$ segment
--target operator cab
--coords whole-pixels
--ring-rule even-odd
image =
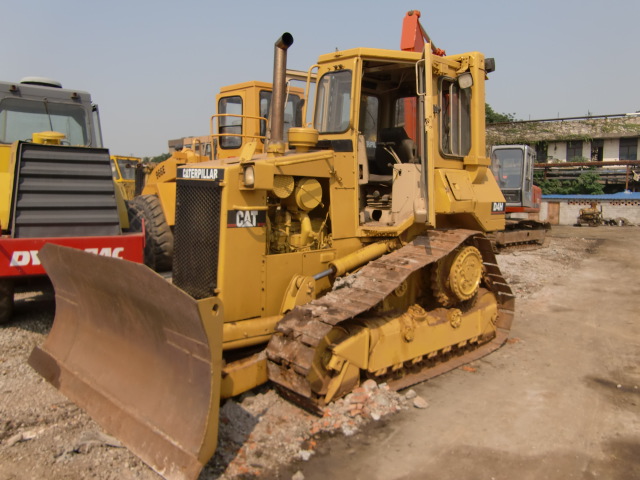
[[[320,57],[313,126],[320,134],[320,145],[328,143],[337,151],[355,151],[357,160],[360,210],[359,226],[371,230],[398,226],[414,215],[415,222],[435,225],[435,207],[428,205],[427,185],[433,185],[433,168],[463,169],[465,157],[472,156],[472,165],[483,161],[477,151],[484,155],[484,146],[479,143],[472,150],[471,119],[473,80],[469,67],[469,57],[462,55],[438,61],[419,53],[372,49],[354,49]],[[457,184],[456,200],[470,200],[470,183],[454,173],[446,173],[446,181]]]
[[[62,89],[59,83],[45,83],[41,79],[38,83],[29,77],[18,83],[0,82],[0,144],[10,144],[16,141],[32,141],[33,134],[39,132],[58,132],[64,135],[63,143],[71,145],[94,147],[102,147],[102,141],[99,131],[99,122],[97,106],[91,103],[90,95],[86,92]]]
[[[421,162],[419,154],[422,138],[417,129],[418,121],[415,63],[391,63],[366,59],[363,63],[363,73],[360,88],[361,93],[358,123],[359,137],[358,144],[359,176],[361,205],[360,220],[361,225],[380,226],[396,225],[412,213],[413,199],[419,196],[418,188],[420,181]]]
[[[317,85],[316,106],[314,124],[322,139],[330,138],[335,148],[342,148],[346,144],[355,150],[358,163],[359,200],[360,206],[359,222],[361,226],[376,227],[392,226],[407,218],[412,212],[413,204],[412,199],[416,197],[419,186],[420,157],[419,152],[422,139],[417,130],[418,120],[415,62],[420,57],[412,53],[399,60],[386,55],[386,51],[376,54],[369,49],[370,54],[354,65],[354,70],[346,68],[331,70],[320,77]],[[336,137],[349,137],[349,140],[332,140]],[[360,97],[352,100],[352,94]]]

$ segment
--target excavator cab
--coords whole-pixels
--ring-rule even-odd
[[[531,208],[536,206],[536,199],[534,198],[533,169],[535,163],[536,155],[535,150],[526,145],[501,145],[492,147],[491,160],[491,168],[500,188],[504,194],[507,205],[507,210],[510,207],[527,207]]]
[[[526,145],[496,145],[491,148],[491,170],[505,198],[505,212],[507,216],[505,230],[492,233],[491,237],[496,249],[501,250],[512,247],[519,248],[529,248],[544,245],[547,231],[551,228],[549,222],[539,221],[539,216],[542,200],[542,188],[533,184],[534,166],[536,159],[536,154],[534,149]]]

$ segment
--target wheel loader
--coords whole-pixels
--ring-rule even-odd
[[[514,296],[498,268],[487,233],[505,228],[504,199],[490,169],[485,150],[485,78],[494,68],[494,62],[477,52],[438,57],[427,44],[422,53],[359,48],[323,54],[308,74],[317,76],[315,95],[304,104],[313,106],[311,125],[289,129],[288,145],[283,141],[286,56],[294,38],[287,32],[276,41],[270,140],[261,154],[255,142],[246,143],[236,158],[186,165],[177,169],[174,256],[171,283],[145,266],[93,257],[63,247],[47,246],[41,258],[56,288],[56,317],[49,338],[34,350],[28,362],[45,378],[166,479],[194,479],[215,451],[220,401],[271,380],[286,397],[317,413],[328,403],[348,393],[367,377],[401,389],[495,351],[506,340],[513,316]],[[415,113],[412,129],[405,122],[407,108]]]
[[[217,113],[211,116],[209,142],[203,143],[195,137],[190,139],[188,147],[172,153],[171,157],[155,166],[147,177],[147,181],[140,195],[128,201],[128,212],[132,230],[145,233],[145,264],[157,271],[171,271],[174,245],[173,230],[175,223],[176,178],[178,166],[211,160],[210,152],[215,159],[236,158],[244,145],[252,140],[256,142],[256,153],[262,152],[267,135],[267,118],[271,107],[272,85],[266,82],[250,81],[221,88],[216,98]],[[301,126],[301,99],[303,91],[295,86],[287,88],[284,119],[285,125],[284,130],[285,136],[290,126]],[[296,71],[288,71],[287,81],[301,78]]]

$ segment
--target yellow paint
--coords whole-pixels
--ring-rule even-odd
[[[0,226],[2,230],[6,230],[8,227],[10,215],[12,199],[13,178],[11,157],[12,159],[12,146],[10,145],[4,144],[0,146]]]
[[[222,370],[221,389],[220,396],[222,399],[229,398],[240,394],[268,381],[267,364],[266,357],[262,351],[262,354],[254,355],[245,359],[240,360],[227,365]]]

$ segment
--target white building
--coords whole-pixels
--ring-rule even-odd
[[[487,146],[506,144],[527,144],[536,148],[537,162],[574,162],[636,160],[640,159],[640,113],[583,117],[577,117],[487,124]]]

